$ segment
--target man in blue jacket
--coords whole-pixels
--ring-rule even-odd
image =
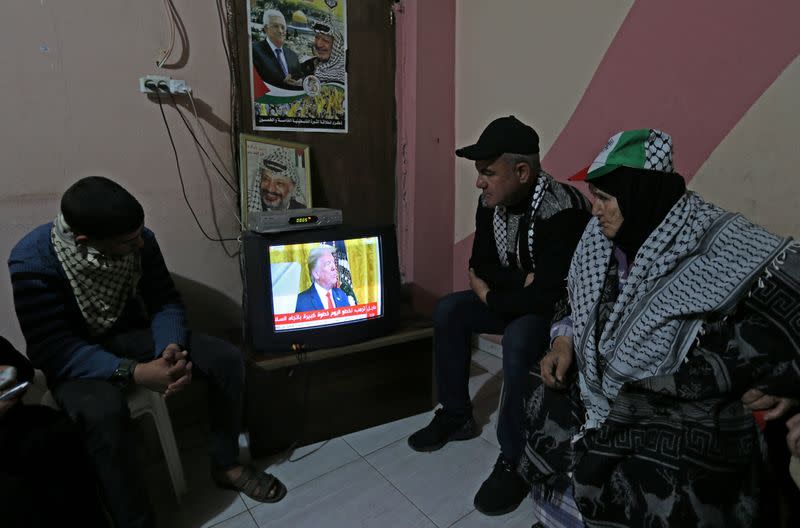
[[[241,351],[225,341],[187,330],[184,309],[153,233],[144,227],[144,210],[137,200],[120,185],[104,177],[87,177],[73,184],[62,196],[61,212],[53,222],[37,227],[13,248],[9,261],[15,306],[32,364],[44,372],[56,401],[78,425],[99,479],[109,512],[117,527],[152,526],[154,517],[136,463],[125,388],[135,384],[169,395],[187,386],[196,371],[209,381],[212,477],[219,486],[240,490],[257,500],[274,503],[285,495],[287,489],[273,477],[238,463],[238,436],[241,422],[244,369]]]
[[[328,309],[347,306],[354,304],[344,291],[337,287],[338,281],[338,274],[337,265],[331,249],[324,247],[320,247],[310,250],[308,258],[308,269],[313,285],[298,295],[295,312],[299,312]]]

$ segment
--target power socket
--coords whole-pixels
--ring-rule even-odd
[[[184,94],[191,92],[190,86],[183,80],[172,79],[171,77],[158,75],[147,75],[139,78],[139,91],[142,93],[161,93]],[[155,89],[150,86],[155,86]]]

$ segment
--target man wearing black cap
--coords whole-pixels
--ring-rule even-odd
[[[501,453],[492,472],[475,497],[475,508],[487,515],[499,515],[515,510],[529,490],[515,470],[522,449],[523,411],[527,373],[547,348],[550,324],[556,302],[566,294],[565,280],[572,254],[590,216],[588,202],[576,189],[556,181],[540,168],[538,134],[513,116],[495,119],[483,132],[476,144],[456,150],[457,156],[473,160],[478,174],[476,185],[482,192],[476,214],[476,230],[469,266],[470,290],[450,294],[440,300],[434,313],[436,382],[441,406],[430,424],[409,437],[409,446],[418,451],[436,451],[451,440],[466,440],[478,435],[468,391],[470,363],[470,338],[473,333],[503,333],[503,383],[497,430]]]

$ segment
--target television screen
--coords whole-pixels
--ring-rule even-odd
[[[371,339],[388,333],[394,324],[399,308],[399,272],[394,226],[359,228],[337,226],[332,228],[264,234],[245,232],[242,258],[244,270],[244,298],[245,328],[248,342],[255,351],[269,353],[288,353],[296,344],[305,349],[329,348]]]
[[[380,239],[376,236],[358,238],[285,245],[273,245],[269,247],[270,273],[274,328],[276,332],[316,328],[383,316],[382,296]]]

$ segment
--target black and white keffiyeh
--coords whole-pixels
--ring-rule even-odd
[[[569,270],[568,281],[581,395],[587,412],[584,430],[596,428],[603,423],[623,385],[628,382],[676,372],[692,346],[705,320],[716,316],[725,317],[749,290],[761,271],[787,248],[788,240],[773,234],[737,214],[727,212],[705,201],[695,193],[687,192],[672,208],[665,218],[640,247],[627,279],[618,296],[598,341],[595,336],[599,300],[614,244],[603,235],[596,217],[589,223],[578,245]]]
[[[508,253],[510,248],[517,255],[518,265],[520,252],[519,241],[521,237],[516,238],[518,246],[515,251],[509,247],[508,236],[508,230],[509,214],[505,206],[499,205],[495,207],[493,218],[493,225],[494,237],[499,259],[503,267],[509,267]],[[538,175],[528,212],[530,220],[527,232],[527,250],[533,264],[534,230],[534,216],[547,190],[551,186],[552,178],[549,174],[542,170]]]
[[[51,239],[57,257],[65,272],[80,310],[92,334],[99,335],[112,327],[121,314],[130,296],[135,294],[141,274],[140,256],[137,251],[123,257],[109,257],[90,247],[75,243],[74,234],[65,221],[62,214],[55,219],[51,233]]]
[[[296,155],[293,149],[289,148],[278,147],[272,150],[262,161],[255,170],[255,175],[251,180],[247,195],[248,199],[248,211],[253,212],[258,212],[267,210],[263,204],[261,191],[262,175],[262,169],[268,170],[270,174],[288,179],[294,183],[295,187],[292,195],[287,202],[292,198],[305,203],[302,191],[297,184],[298,180]]]
[[[326,33],[333,37],[333,44],[330,58],[325,61],[315,60],[315,66],[314,75],[323,83],[330,83],[345,84],[346,56],[344,38],[343,34],[338,27],[334,26],[330,20],[324,23],[330,27],[330,31]]]

